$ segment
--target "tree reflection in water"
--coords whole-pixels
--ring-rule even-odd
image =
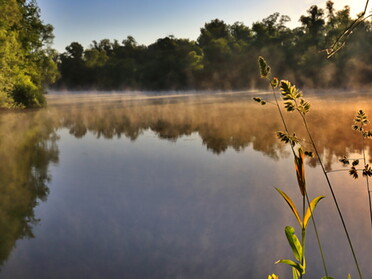
[[[217,97],[204,96],[198,98],[194,97],[175,99],[171,103],[169,99],[132,103],[120,102],[104,104],[100,103],[85,105],[78,104],[62,107],[56,107],[54,112],[59,119],[63,119],[61,126],[69,129],[70,133],[79,139],[89,131],[98,137],[110,138],[124,136],[134,141],[147,129],[153,130],[159,138],[174,141],[183,136],[198,133],[207,149],[218,155],[230,148],[239,151],[249,146],[274,159],[287,156],[284,146],[278,142],[275,136],[275,132],[282,129],[276,110],[269,106],[262,107],[251,101],[250,96],[229,95],[225,96],[221,95]],[[366,111],[372,111],[372,106],[362,98],[358,99],[354,96],[345,97],[337,96],[337,101],[331,97],[317,96],[309,99],[312,103],[312,110],[309,116],[309,124],[319,147],[325,158],[326,167],[330,169],[331,163],[348,152],[361,152],[362,147],[358,136],[350,129],[354,113],[362,107]],[[295,130],[300,137],[306,134],[299,119],[292,119],[294,115],[288,113],[286,117],[289,123],[290,129]],[[317,164],[315,159],[308,162],[312,167]],[[367,143],[371,148],[372,141]],[[368,148],[371,154],[372,149]]]
[[[39,222],[34,213],[34,209],[38,202],[46,199],[49,192],[47,184],[50,179],[48,172],[49,164],[58,162],[57,134],[59,129],[66,129],[77,138],[82,138],[88,133],[107,139],[125,137],[135,141],[145,130],[151,130],[161,139],[174,141],[183,136],[198,134],[206,148],[216,154],[224,153],[229,147],[239,152],[248,146],[276,160],[288,156],[286,149],[275,137],[275,131],[282,129],[276,110],[268,106],[262,107],[251,101],[248,95],[220,95],[212,97],[207,96],[172,99],[141,100],[135,101],[95,102],[84,104],[67,101],[66,106],[51,102],[48,109],[36,111],[14,112],[3,112],[0,116],[0,157],[2,162],[0,169],[0,264],[4,263],[9,256],[17,240],[26,237],[33,237],[32,227]],[[325,162],[328,169],[335,160],[347,153],[360,152],[362,147],[359,139],[350,128],[355,111],[361,108],[372,114],[372,106],[361,99],[340,99],[336,101],[319,99],[315,97],[311,100],[313,108],[309,116],[309,123],[320,150],[325,158]],[[289,124],[300,136],[305,134],[300,125],[300,119],[290,119]],[[367,149],[371,156],[372,149],[370,140]],[[313,160],[308,163],[314,167],[317,160]]]
[[[0,156],[1,160],[0,173],[0,264],[3,264],[9,256],[17,240],[23,238],[30,238],[34,237],[32,229],[39,221],[35,216],[34,209],[38,202],[46,200],[49,192],[47,184],[50,178],[48,174],[48,167],[51,162],[58,163],[58,149],[56,143],[57,137],[55,131],[55,124],[52,119],[45,118],[45,114],[38,112],[28,112],[6,113],[2,112],[0,116]]]

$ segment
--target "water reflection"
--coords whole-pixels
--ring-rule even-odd
[[[37,218],[42,218],[43,225],[36,228],[36,238],[31,241],[20,241],[0,274],[2,278],[239,278],[266,278],[268,273],[277,272],[286,277],[286,268],[272,265],[276,259],[291,256],[282,232],[283,227],[294,223],[282,199],[274,194],[273,186],[279,186],[290,194],[297,190],[292,161],[286,148],[277,141],[274,134],[281,126],[274,108],[253,103],[248,96],[221,95],[216,97],[187,98],[151,100],[80,103],[69,100],[64,104],[51,102],[49,109],[32,112],[1,115],[1,144],[0,155],[3,159],[1,182],[2,192],[1,199],[1,263],[7,259],[17,239],[32,235]],[[308,120],[329,169],[337,167],[337,158],[348,152],[361,152],[361,143],[350,127],[356,110],[361,107],[372,114],[372,107],[363,99],[323,100],[312,98],[313,109]],[[357,237],[356,245],[364,269],[368,268],[370,248],[367,203],[363,186],[346,184],[347,175],[337,174],[334,178],[352,235]],[[325,237],[326,255],[331,258],[330,268],[334,275],[344,279],[346,272],[355,272],[348,253],[332,202],[328,199],[320,204],[320,210],[327,213],[319,216],[320,232]],[[311,272],[308,278],[317,278],[322,273],[314,240],[310,239],[308,249]],[[307,175],[312,195],[329,194],[325,192],[321,174],[315,169]],[[290,120],[290,126],[303,136],[302,125],[298,119]],[[40,206],[35,218],[35,205],[48,196],[48,202]],[[57,162],[61,159],[58,166],[51,167],[50,163]],[[309,165],[316,166],[316,161],[309,161]],[[48,170],[54,175],[51,182]],[[366,269],[367,278],[372,272]]]
[[[58,150],[56,144],[56,135],[54,132],[54,123],[34,112],[27,113],[1,113],[0,118],[0,156],[1,160],[0,171],[0,265],[6,261],[16,243],[17,239],[34,237],[33,228],[39,221],[35,216],[34,209],[39,200],[44,201],[48,197],[49,190],[46,184],[50,178],[48,174],[48,167],[51,162],[56,163],[58,160]]]
[[[275,159],[288,155],[284,150],[283,145],[279,144],[275,136],[275,131],[283,130],[276,109],[270,105],[260,106],[253,102],[249,96],[232,96],[188,98],[174,101],[169,105],[169,99],[146,102],[142,102],[130,105],[125,102],[112,103],[104,105],[100,103],[86,106],[80,104],[53,110],[56,118],[61,119],[60,126],[68,128],[71,134],[78,138],[82,137],[89,131],[97,136],[108,139],[124,136],[134,141],[146,130],[154,131],[159,138],[174,141],[183,136],[198,133],[207,149],[216,154],[224,153],[229,147],[239,151],[249,146]],[[325,157],[325,164],[328,170],[335,159],[349,153],[360,153],[362,146],[360,138],[351,128],[353,118],[357,110],[362,108],[366,111],[372,111],[372,105],[362,97],[349,96],[343,97],[335,96],[336,100],[331,97],[326,98],[321,96],[311,98],[312,110],[308,118],[310,127],[320,151]],[[301,120],[294,113],[290,113],[285,115],[289,123],[290,130],[296,131],[297,135],[306,140],[306,135]],[[372,141],[367,141],[367,147],[371,153]],[[316,158],[308,163],[312,166],[316,166]]]

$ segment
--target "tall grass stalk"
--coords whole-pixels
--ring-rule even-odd
[[[365,176],[367,189],[369,204],[370,221],[371,227],[371,232],[372,230],[372,206],[371,195],[371,191],[369,183],[369,179],[368,175]],[[368,165],[367,164],[366,156],[365,151],[365,138],[362,133],[362,148],[363,156],[364,166]]]
[[[302,212],[305,217],[305,203],[307,202],[308,207],[311,213],[311,218],[316,236],[318,246],[321,256],[323,267],[326,277],[329,277],[327,267],[323,250],[316,223],[314,213],[310,205],[310,200],[308,194],[307,189],[305,189],[302,201]],[[261,77],[266,78],[270,84],[274,98],[276,106],[286,133],[289,135],[290,133],[285,119],[281,109],[279,103],[275,88],[278,86],[278,80],[275,78],[271,81],[269,76],[270,72],[270,67],[268,66],[266,73],[262,71],[262,63],[266,63],[262,57],[259,57],[259,65],[261,69]],[[294,145],[290,144],[290,146],[293,156],[295,157],[297,156],[294,149]],[[305,240],[304,233],[302,233],[302,244],[305,248]],[[263,104],[265,103],[260,102]]]
[[[339,216],[349,244],[352,254],[360,279],[363,279],[359,264],[356,255],[348,230],[342,213],[336,196],[324,165],[310,130],[305,116],[310,108],[310,104],[305,101],[302,97],[302,92],[299,91],[287,81],[280,81],[280,86],[277,78],[270,80],[269,76],[271,69],[263,58],[259,56],[259,65],[261,73],[261,77],[266,78],[270,83],[272,88],[276,106],[279,112],[285,131],[287,135],[280,135],[279,138],[283,141],[287,143],[289,142],[291,147],[292,152],[296,157],[292,142],[296,141],[295,135],[291,136],[276,95],[275,89],[279,84],[287,112],[288,111],[296,111],[299,113],[302,120],[312,147],[315,152],[318,161],[326,180],[328,187],[330,191]],[[327,278],[329,278],[322,247],[318,233],[314,216],[311,210],[311,217],[316,235],[325,273]],[[371,207],[371,200],[369,184],[367,176],[367,186],[369,195],[370,209]],[[309,205],[309,209],[312,210],[310,206],[310,202],[306,190],[304,197]],[[253,98],[262,104],[267,103],[259,98],[258,98]],[[371,212],[371,226],[372,224],[372,210]],[[365,161],[365,154],[364,159]]]
[[[363,278],[353,245],[346,225],[345,221],[338,202],[327,172],[321,158],[316,145],[309,128],[306,119],[305,115],[299,112],[303,121],[305,128],[316,155],[317,158],[327,182],[328,187],[330,191],[339,215],[341,222],[347,238],[353,257],[358,273],[360,279],[362,279]]]
[[[323,267],[326,277],[329,277],[327,267],[323,250],[321,242],[316,223],[314,213],[311,208],[310,204],[310,200],[308,195],[307,188],[303,197],[303,215],[304,217],[305,207],[305,197],[309,208],[311,212],[311,218],[315,233],[319,250],[321,257]],[[281,117],[282,123],[287,134],[289,134],[288,126],[287,125],[281,109],[276,94],[275,89],[276,88],[272,87],[272,90],[277,108],[279,113]],[[290,146],[293,156],[296,156],[295,153],[293,145],[290,144]]]

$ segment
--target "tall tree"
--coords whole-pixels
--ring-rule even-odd
[[[62,63],[60,65],[60,71],[63,78],[63,85],[69,87],[74,86],[75,88],[79,88],[84,87],[85,83],[86,76],[87,76],[83,58],[84,50],[83,46],[79,43],[73,42],[65,48],[66,52],[61,55],[60,58]]]
[[[188,87],[193,85],[192,74],[193,71],[198,71],[201,60],[201,51],[195,42],[185,39],[177,39],[172,36],[169,36],[158,40],[153,44],[149,46],[146,54],[147,60],[142,71],[141,81],[146,89],[158,89],[163,90],[168,89],[187,89]]]
[[[137,44],[133,37],[128,37],[121,42],[107,40],[95,41],[86,51],[76,43],[68,46],[67,52],[60,56],[62,76],[59,85],[71,88],[124,89],[168,90],[177,89],[243,89],[264,86],[261,79],[257,77],[257,56],[262,55],[268,58],[276,74],[294,81],[300,86],[316,87],[369,86],[372,79],[372,54],[367,51],[372,45],[372,24],[367,20],[360,22],[352,35],[355,39],[348,41],[349,46],[344,52],[338,53],[330,60],[324,59],[327,53],[323,50],[329,46],[342,31],[354,21],[350,16],[350,8],[346,6],[340,10],[336,10],[332,1],[327,1],[324,9],[312,5],[300,19],[301,25],[293,29],[286,27],[291,18],[275,13],[259,21],[255,22],[249,27],[240,22],[230,25],[219,19],[215,19],[205,23],[196,42],[171,36],[159,39],[148,47]],[[348,82],[352,78],[355,82]]]
[[[320,8],[316,5],[312,5],[307,11],[308,15],[306,16],[302,16],[300,17],[300,21],[305,28],[307,34],[309,39],[307,44],[311,44],[317,46],[319,45],[321,38],[321,34],[324,29],[325,22],[324,17],[324,10]]]

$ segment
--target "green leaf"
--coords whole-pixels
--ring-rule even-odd
[[[310,205],[305,214],[303,224],[304,222],[304,228],[306,228],[308,224],[310,218],[316,207],[318,203],[321,199],[325,198],[325,196],[319,196],[315,198],[310,202]]]
[[[322,277],[321,279],[333,279],[335,278],[328,276],[324,276],[326,277]]]
[[[298,263],[296,263],[291,260],[286,259],[282,259],[275,262],[275,264],[282,263],[289,265],[296,269],[299,273],[299,274],[303,274],[303,270],[302,266]]]
[[[300,105],[298,106],[298,110],[303,114],[305,114],[309,112],[310,110],[310,105],[311,107],[310,103],[309,103],[303,99],[300,100]]]
[[[302,92],[300,91],[293,85],[288,81],[284,80],[280,81],[280,90],[284,101],[285,100],[293,100],[293,101],[301,97],[302,97]]]
[[[293,279],[298,279],[299,272],[297,271],[298,270],[292,267],[292,269]]]
[[[372,169],[369,165],[368,163],[363,170],[363,176],[367,177],[371,177],[372,175]]]
[[[350,168],[349,173],[354,179],[357,179],[359,177],[357,169],[353,166],[353,167]]]
[[[285,227],[285,233],[288,241],[291,247],[295,258],[300,262],[302,262],[303,256],[303,251],[302,246],[300,242],[295,234],[295,231],[293,227],[289,226]]]
[[[311,158],[315,157],[314,156],[314,153],[311,151],[306,151],[304,152],[305,156],[307,156]]]
[[[295,111],[295,106],[292,101],[286,101],[285,103],[284,101],[285,107],[285,108],[288,112]]]
[[[359,110],[355,118],[354,117],[354,121],[356,124],[365,125],[369,123],[369,121],[366,114],[363,110]]]
[[[294,146],[300,141],[299,138],[297,138],[295,133],[294,133],[291,135],[290,136],[287,132],[277,131],[276,134],[279,140],[287,144],[288,143],[290,143],[292,147]]]
[[[368,130],[370,131],[364,131],[363,133],[363,137],[368,139],[372,138],[372,131]]]
[[[302,224],[302,222],[300,216],[297,210],[295,205],[288,195],[279,189],[277,188],[275,188],[279,193],[285,200],[291,209],[294,214],[296,218],[299,223],[300,227],[304,226]]]
[[[344,166],[351,164],[350,163],[346,156],[342,156],[344,157],[338,160],[343,163]]]

